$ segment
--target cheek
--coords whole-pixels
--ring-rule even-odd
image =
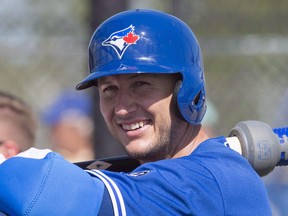
[[[113,110],[112,106],[107,104],[100,100],[99,104],[100,106],[100,111],[107,125],[109,123],[109,119],[113,118],[112,117]]]
[[[160,100],[162,108],[163,107],[165,107],[165,111],[166,109],[168,111],[170,109],[172,102],[173,95],[171,94],[169,94],[169,95],[161,100]]]
[[[166,123],[169,119],[170,121],[171,111],[171,101],[172,97],[171,95],[163,99],[158,101],[158,102],[151,105],[148,109],[150,112],[155,113],[155,119],[156,119],[160,118],[162,122],[164,118]]]

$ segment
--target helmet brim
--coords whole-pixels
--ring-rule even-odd
[[[168,66],[154,65],[141,65],[136,67],[132,66],[121,65],[118,69],[111,70],[100,70],[92,71],[92,73],[82,80],[76,87],[77,90],[82,90],[98,84],[96,82],[98,78],[109,76],[125,74],[150,73],[171,74],[178,73],[184,70],[181,68],[175,70],[175,65],[173,68]]]

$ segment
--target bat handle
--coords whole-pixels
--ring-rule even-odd
[[[281,166],[288,165],[288,127],[284,127],[282,128],[274,128],[273,131],[278,137],[279,138],[280,148],[280,159],[276,166]]]

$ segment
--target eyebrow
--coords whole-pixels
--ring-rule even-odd
[[[125,74],[111,75],[114,76],[123,75],[127,75],[127,79],[130,80],[137,78],[137,77],[145,75],[144,73],[138,73],[134,74]],[[99,86],[99,81],[101,81],[101,84],[108,84],[110,83],[109,78],[110,77],[112,76],[104,76],[106,77],[102,77],[98,79],[98,84]]]
[[[137,74],[130,74],[132,75],[127,78],[130,80],[131,80],[138,77],[145,75],[144,73],[139,73]]]
[[[107,77],[100,77],[102,78],[98,78],[97,81],[97,86],[99,86],[100,81],[101,83],[102,84],[106,84],[110,82],[107,80]]]

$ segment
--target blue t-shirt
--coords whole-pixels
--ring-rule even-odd
[[[130,173],[121,173],[102,170],[90,170],[84,171],[75,165],[68,162],[56,153],[49,153],[44,159],[36,159],[16,157],[8,160],[0,165],[0,212],[9,215],[132,215],[166,215],[258,215],[271,215],[271,210],[264,186],[260,178],[245,159],[238,153],[224,146],[225,137],[218,138],[210,139],[202,143],[188,156],[175,159],[168,159],[142,165]]]

